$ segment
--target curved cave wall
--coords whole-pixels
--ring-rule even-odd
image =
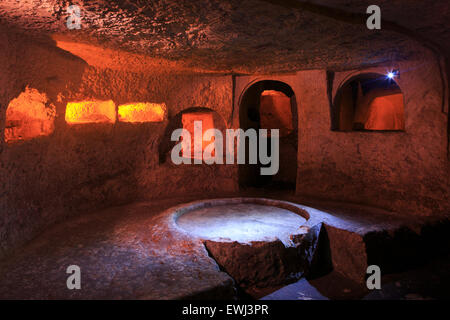
[[[404,132],[341,132],[332,130],[331,117],[333,107],[327,94],[330,89],[326,69],[300,71],[287,75],[265,75],[235,76],[154,69],[141,71],[97,66],[57,47],[53,41],[37,42],[3,29],[0,39],[5,45],[0,48],[0,105],[0,254],[1,257],[54,223],[74,215],[144,199],[193,196],[204,197],[238,192],[238,165],[202,165],[178,166],[166,161],[160,161],[160,147],[172,120],[190,108],[207,108],[218,114],[228,128],[239,128],[240,97],[254,81],[273,80],[284,82],[294,90],[297,105],[298,154],[291,156],[297,167],[295,192],[297,196],[359,203],[388,209],[398,213],[414,216],[443,214],[450,210],[449,163],[447,155],[447,115],[442,112],[442,87],[437,63],[426,51],[420,59],[398,62],[399,70],[404,70],[398,83],[404,96]],[[55,108],[54,129],[48,134],[18,141],[5,141],[7,106],[28,88],[46,95],[47,102]],[[84,101],[106,101],[112,100],[116,107],[144,103],[166,106],[166,115],[151,121],[121,121],[120,117],[105,123],[67,123],[65,114],[68,103]],[[331,89],[333,100],[341,84],[358,72],[385,72],[385,66],[360,70],[336,71]]]
[[[388,132],[351,131],[345,132],[332,130],[331,116],[335,106],[330,104],[328,96],[327,70],[310,70],[288,75],[244,76],[236,78],[235,108],[239,108],[243,94],[252,84],[262,80],[276,80],[286,83],[294,90],[298,106],[298,141],[296,194],[300,197],[358,203],[378,207],[402,214],[416,216],[446,215],[450,210],[450,181],[449,176],[450,162],[447,156],[447,115],[442,109],[442,81],[436,60],[431,53],[425,51],[415,60],[398,62],[399,70],[405,70],[397,80],[404,97],[404,131]],[[350,78],[360,73],[373,73],[386,74],[386,66],[359,70],[335,71],[332,86],[333,101],[340,86]],[[234,117],[234,125],[238,123],[238,118]]]
[[[159,164],[158,146],[170,119],[183,110],[196,106],[207,107],[226,117],[231,111],[232,83],[231,76],[202,75],[190,73],[140,73],[100,68],[89,65],[80,58],[58,48],[51,42],[37,42],[20,35],[8,32],[0,32],[0,38],[5,44],[0,51],[0,89],[0,257],[35,236],[49,226],[74,214],[84,213],[113,205],[118,205],[142,199],[183,196],[198,194],[233,191],[236,187],[232,179],[234,166],[177,166],[169,163]],[[16,141],[5,141],[6,110],[11,100],[16,99],[28,87],[46,95],[48,102],[55,106],[54,130],[49,134]],[[112,100],[116,106],[129,105],[139,101],[161,105],[167,108],[165,118],[147,122],[139,121],[111,120],[101,123],[84,119],[83,123],[72,123],[66,121],[65,114],[68,103],[84,101],[106,101]]]

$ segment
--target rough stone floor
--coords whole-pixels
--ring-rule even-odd
[[[214,260],[209,257],[203,243],[168,227],[166,209],[179,204],[195,200],[195,198],[174,199],[142,202],[85,214],[51,227],[28,244],[16,251],[0,263],[0,299],[169,299],[190,298],[225,299],[235,297],[236,292],[233,281],[227,274],[221,271]],[[404,220],[376,210],[369,213],[358,207],[321,203],[322,214],[321,220],[333,226],[361,234],[373,230],[386,230],[398,227]],[[69,265],[78,265],[81,269],[81,290],[68,290],[66,284],[67,277],[66,270]],[[284,288],[285,292],[274,292],[271,298],[291,299],[293,294],[285,294],[290,288],[295,291],[294,297],[298,297],[297,291],[305,290],[304,296],[308,296],[308,288],[300,284],[313,283],[302,280],[292,285]],[[296,202],[294,195],[282,197],[275,195],[275,197]],[[323,292],[310,297],[325,297]]]
[[[336,272],[332,272],[329,274],[316,279],[310,280],[304,278],[294,283],[288,285],[265,296],[261,300],[335,300],[352,299],[375,300],[421,300],[450,299],[450,256],[444,256],[407,271],[382,276],[381,289],[370,291],[362,286],[351,281]]]

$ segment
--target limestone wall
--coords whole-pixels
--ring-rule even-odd
[[[106,207],[146,199],[194,194],[204,195],[233,190],[237,187],[232,181],[234,167],[230,166],[177,166],[169,163],[159,164],[158,147],[168,124],[174,116],[184,109],[195,107],[205,107],[214,110],[225,119],[231,110],[232,85],[231,76],[208,75],[157,69],[153,72],[130,72],[119,66],[116,70],[90,65],[80,58],[60,49],[51,41],[37,41],[3,30],[0,34],[2,45],[0,49],[0,256],[34,236],[50,225],[75,214],[84,213]],[[131,102],[143,102],[166,103],[169,115],[163,122],[145,123],[93,123],[70,125],[65,122],[65,110],[67,102],[88,100],[90,99],[113,100],[116,105]],[[4,137],[6,110],[9,103],[28,87],[46,95],[56,109],[55,129],[51,134],[26,140],[6,143]]]
[[[400,79],[396,79],[404,95],[405,103],[405,132],[340,132],[331,130],[330,106],[327,95],[326,70],[312,70],[283,75],[253,76],[237,77],[236,82],[235,108],[239,108],[240,97],[251,84],[261,80],[278,80],[287,83],[294,90],[298,107],[298,135],[297,180],[296,193],[301,196],[364,204],[379,207],[408,215],[429,215],[448,214],[450,210],[449,161],[447,157],[447,115],[442,112],[442,85],[437,64],[433,56],[424,52],[424,56],[412,61],[398,62],[401,73]],[[333,84],[333,99],[341,84],[350,77],[358,73],[373,72],[385,74],[389,65],[373,68],[336,73]],[[234,126],[239,124],[238,111],[234,118]]]
[[[148,66],[140,73],[138,65],[129,72],[130,61],[119,64],[123,56],[115,56],[116,68],[90,64],[81,58],[57,47],[53,40],[36,40],[0,29],[0,121],[0,256],[30,239],[52,224],[73,215],[143,199],[195,195],[202,197],[237,191],[238,171],[235,165],[200,165],[180,166],[160,161],[159,148],[172,121],[184,110],[195,106],[215,110],[228,128],[239,126],[239,99],[248,86],[259,80],[279,80],[289,85],[295,93],[298,106],[298,145],[296,194],[302,196],[365,204],[412,215],[435,215],[450,212],[449,163],[447,156],[447,115],[442,112],[441,87],[438,67],[433,57],[425,54],[420,59],[397,63],[402,73],[398,83],[405,97],[405,132],[332,132],[325,70],[312,70],[274,76],[237,76],[234,83],[230,75],[204,74]],[[124,122],[68,125],[64,118],[66,103],[88,99],[111,100],[117,105],[134,102],[165,103],[169,116],[161,122],[135,124]],[[6,109],[10,101],[19,96],[28,87],[45,95],[56,111],[53,133],[28,140],[6,143],[4,138]],[[386,66],[372,69],[335,73],[333,96],[342,82],[357,72],[384,72]]]

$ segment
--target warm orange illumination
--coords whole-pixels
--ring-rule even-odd
[[[77,42],[73,41],[73,38],[67,35],[55,34],[51,36],[55,41],[57,47],[69,52],[81,58],[89,65],[101,68],[105,68],[115,70],[125,70],[128,72],[135,72],[139,73],[146,72],[167,72],[168,70],[180,72],[190,71],[201,72],[211,72],[211,70],[207,70],[191,66],[189,62],[179,60],[175,61],[162,58],[156,58],[143,54],[131,53],[124,50],[104,48],[101,44],[96,43],[96,40],[92,39],[85,43]]]
[[[213,113],[209,112],[194,112],[192,113],[186,113],[182,114],[182,122],[183,128],[190,132],[191,138],[191,155],[187,155],[183,154],[183,157],[190,158],[197,158],[202,159],[202,155],[204,150],[208,145],[214,141],[214,137],[211,138],[211,140],[206,140],[202,139],[202,153],[196,154],[194,152],[194,147],[195,143],[194,136],[194,127],[195,129],[194,121],[201,121],[202,127],[202,137],[205,132],[209,129],[214,129]],[[212,152],[212,156],[214,156],[214,152]]]
[[[359,125],[362,129],[369,130],[404,130],[404,111],[403,94],[392,90],[372,90],[372,91],[358,99],[355,113],[354,122]]]
[[[140,123],[145,122],[159,122],[163,121],[166,111],[166,105],[163,103],[134,103],[132,104],[126,104],[118,106],[118,115],[119,121],[126,122]]]
[[[65,118],[67,123],[73,124],[92,123],[114,123],[116,119],[115,103],[111,100],[106,101],[93,101],[71,102],[67,103]]]
[[[280,136],[285,136],[289,134],[293,129],[291,105],[291,99],[283,93],[279,91],[271,90],[266,90],[261,93],[260,102],[260,118],[261,128],[266,129],[280,129]]]
[[[394,94],[392,95],[388,95],[375,98],[370,104],[368,112],[368,116],[366,121],[363,127],[368,130],[404,130],[404,115],[403,94]]]
[[[332,124],[334,128],[344,131],[360,130],[377,131],[400,131],[405,130],[404,97],[399,86],[392,80],[387,80],[385,75],[371,74],[364,74],[351,81],[346,83],[337,93],[335,102],[336,106],[335,111],[340,113],[338,115],[339,122]]]
[[[5,141],[10,141],[27,140],[39,136],[50,135],[54,129],[54,119],[56,115],[56,111],[55,106],[49,103],[46,94],[38,92],[40,91],[28,87],[20,95],[9,103],[6,114]]]

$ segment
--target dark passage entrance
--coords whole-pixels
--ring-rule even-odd
[[[260,174],[260,168],[271,166],[261,164],[258,157],[258,164],[249,164],[248,160],[249,146],[249,141],[246,139],[246,164],[239,165],[239,183],[241,188],[250,187],[259,187],[279,189],[291,189],[295,191],[297,166],[297,137],[298,133],[297,120],[297,105],[294,93],[291,87],[285,83],[279,81],[267,80],[263,80],[255,83],[246,90],[241,99],[239,111],[240,121],[240,127],[244,130],[252,128],[256,130],[263,129],[279,129],[279,169],[278,173],[272,176],[268,175],[264,176]],[[270,144],[270,139],[274,139],[269,135],[267,143],[270,156],[271,155]]]

